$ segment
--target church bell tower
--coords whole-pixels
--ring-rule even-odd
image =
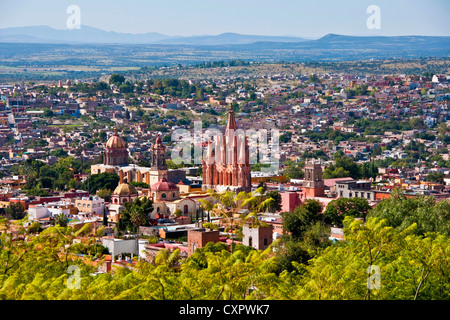
[[[323,171],[320,162],[321,161],[311,160],[307,160],[304,169],[305,177],[302,189],[304,191],[306,198],[323,197],[324,195],[324,182],[322,176]]]

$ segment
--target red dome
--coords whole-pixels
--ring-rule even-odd
[[[178,187],[173,183],[166,180],[168,179],[163,178],[158,182],[154,184],[151,188],[152,191],[171,191],[178,190]]]

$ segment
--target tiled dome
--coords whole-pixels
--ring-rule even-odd
[[[173,183],[166,180],[168,179],[163,178],[152,186],[151,189],[153,191],[173,191],[178,190],[178,187]]]
[[[133,195],[138,194],[138,192],[135,187],[125,182],[120,184],[119,184],[114,191],[113,194],[118,195]]]
[[[115,129],[114,133],[108,140],[106,144],[106,148],[110,149],[125,148],[127,147],[127,145],[123,138],[120,137],[117,132],[117,129]]]

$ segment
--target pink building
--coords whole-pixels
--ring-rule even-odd
[[[299,193],[295,192],[291,191],[293,192],[280,192],[282,201],[281,202],[281,212],[288,212],[293,211],[296,207],[301,205],[301,201],[300,198]]]
[[[227,124],[223,136],[217,135],[213,155],[212,141],[208,142],[206,153],[202,160],[203,175],[202,190],[211,189],[215,189],[218,191],[227,190],[251,192],[251,179],[249,147],[247,138],[237,133],[237,127],[235,119],[233,107],[230,106]]]

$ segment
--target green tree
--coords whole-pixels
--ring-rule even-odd
[[[304,178],[304,172],[302,168],[304,167],[304,162],[299,163],[295,163],[291,161],[287,161],[286,163],[285,161],[285,172],[286,178],[287,180],[296,179],[300,179]]]
[[[53,111],[49,109],[45,109],[43,114],[45,118],[46,117],[50,118],[54,116],[54,115]]]
[[[424,235],[429,232],[438,232],[450,237],[450,202],[447,198],[437,202],[433,196],[420,196],[412,198],[407,197],[398,189],[394,189],[391,193],[391,197],[383,200],[378,204],[369,212],[368,217],[375,217],[385,219],[390,226],[403,230],[414,224],[417,225],[415,229],[418,235]]]
[[[27,231],[29,234],[33,234],[37,233],[42,230],[41,225],[39,222],[36,221],[34,222],[30,225],[28,226]]]
[[[443,172],[434,171],[432,172],[431,172],[427,175],[426,180],[432,182],[441,183],[439,184],[444,184],[444,178],[445,176]]]
[[[132,93],[133,91],[133,86],[130,84],[124,83],[126,84],[123,84],[119,85],[119,91],[122,93]]]
[[[346,216],[350,216],[354,217],[365,218],[371,208],[369,204],[366,199],[362,198],[338,198],[340,199],[333,200],[328,204],[324,212],[325,222],[330,223],[339,227],[343,227],[343,221]]]
[[[63,149],[55,149],[50,152],[50,155],[57,157],[57,158],[66,157],[68,156],[68,152]]]
[[[8,219],[13,220],[20,220],[24,218],[26,214],[22,203],[20,202],[10,202],[10,204],[5,209],[5,214]]]
[[[330,165],[324,170],[323,177],[325,179],[345,177],[352,177],[353,179],[357,179],[361,178],[361,170],[356,162],[350,157],[336,153],[335,156],[335,163]],[[365,174],[365,172],[362,173]]]
[[[104,189],[114,190],[117,186],[119,182],[120,178],[116,173],[112,172],[103,172],[105,173],[95,174],[90,176],[83,182],[82,189],[89,191],[90,194],[96,194],[97,190]]]
[[[54,218],[55,225],[58,225],[62,227],[67,227],[69,220],[67,216],[63,213],[57,214]]]
[[[112,191],[109,189],[101,189],[96,192],[96,194],[97,196],[105,200],[105,202],[111,202]]]
[[[113,84],[117,86],[119,86],[125,82],[125,77],[123,75],[117,74],[112,74],[109,80],[109,84]]]
[[[442,254],[450,247],[450,240],[446,236],[435,234],[429,234],[425,237],[416,236],[415,223],[402,231],[389,226],[387,220],[376,218],[369,218],[366,223],[356,220],[352,216],[347,216],[344,221],[344,232],[346,240],[338,245],[328,246],[321,255],[314,257],[306,268],[305,280],[299,287],[303,289],[291,294],[297,299],[351,299],[355,300],[390,299],[412,300],[417,299],[448,299],[449,295],[447,280],[450,274],[442,269],[449,267],[449,259]],[[373,284],[368,268],[379,267],[380,283],[378,288],[373,288],[367,284]]]
[[[282,200],[281,195],[278,191],[273,191],[275,190],[271,191],[270,191],[265,194],[266,198],[272,199],[275,201],[270,202],[267,208],[268,211],[273,213],[277,212],[281,210],[281,204]]]
[[[310,199],[306,199],[301,205],[297,207],[291,212],[285,213],[282,215],[283,229],[291,234],[291,237],[295,239],[301,239],[304,234],[309,227],[311,225],[318,221],[322,220],[322,204],[318,200]]]
[[[68,188],[71,189],[79,190],[82,186],[82,182],[76,179],[70,179],[68,184]]]
[[[125,231],[138,232],[139,226],[148,225],[150,214],[153,210],[153,204],[151,199],[147,198],[137,198],[132,201],[124,204],[125,208],[120,217],[118,226],[120,231]]]
[[[280,275],[285,269],[289,272],[303,272],[297,268],[301,265],[306,264],[311,258],[317,254],[330,243],[328,239],[329,231],[325,226],[322,220],[322,205],[319,201],[312,199],[307,199],[298,207],[293,211],[282,214],[283,229],[286,233],[282,236],[280,240],[274,244],[275,252],[274,263],[270,270]]]

